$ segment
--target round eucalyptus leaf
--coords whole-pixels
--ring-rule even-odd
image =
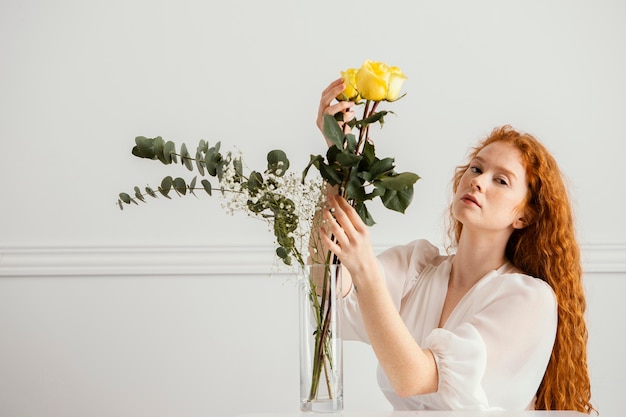
[[[208,193],[206,194],[212,195],[212,188],[211,184],[208,180],[204,179],[201,182],[201,184],[206,192]]]
[[[290,163],[284,151],[280,150],[272,150],[267,155],[267,160],[268,164],[267,167],[268,171],[279,177],[284,175],[288,169],[290,165]]]
[[[145,202],[145,200],[139,188],[140,187],[135,186],[134,189],[135,193],[135,197],[140,200],[140,201]]]
[[[287,258],[289,255],[287,251],[284,247],[281,246],[276,248],[276,255],[283,259]]]
[[[145,189],[146,193],[151,196],[151,197],[156,198],[157,196],[153,189],[148,186],[146,186]]]
[[[176,152],[176,148],[175,144],[171,141],[167,141],[164,146],[163,149],[163,153],[164,163],[169,164],[173,163],[177,163]]]
[[[171,189],[173,184],[173,180],[171,176],[164,177],[159,188],[159,190],[163,196],[168,197],[168,195]]]
[[[196,154],[195,161],[196,167],[200,175],[204,176],[205,172],[204,167],[204,157],[203,155],[199,150]]]
[[[189,171],[192,171],[193,169],[192,159],[189,153],[185,143],[183,143],[180,148],[181,162]]]
[[[119,196],[120,200],[127,204],[130,204],[131,202],[131,198],[129,194],[125,193],[120,193]]]
[[[175,178],[173,182],[173,186],[176,192],[180,194],[185,195],[187,190],[187,186],[185,180],[182,178],[178,177],[176,178]]]
[[[155,157],[159,159],[162,163],[167,164],[163,154],[163,150],[165,143],[165,142],[161,136],[159,136],[153,139],[153,150]]]

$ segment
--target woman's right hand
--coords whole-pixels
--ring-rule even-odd
[[[326,89],[322,92],[318,110],[317,120],[316,122],[320,131],[324,134],[324,114],[334,115],[340,112],[343,112],[343,122],[338,122],[344,133],[350,132],[351,128],[345,123],[355,118],[355,114],[353,107],[355,103],[350,101],[337,101],[334,103],[336,97],[344,91],[345,87],[343,78],[338,78],[328,85]],[[327,145],[330,146],[333,145],[326,139]]]

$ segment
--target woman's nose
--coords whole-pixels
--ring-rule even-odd
[[[470,182],[470,186],[471,188],[475,188],[479,191],[482,191],[482,187],[480,184],[480,180],[479,182],[478,177],[473,177]]]

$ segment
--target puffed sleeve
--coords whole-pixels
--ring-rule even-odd
[[[507,274],[494,277],[468,295],[469,299],[459,304],[444,327],[433,330],[427,338],[423,347],[432,350],[436,359],[439,375],[439,390],[426,401],[438,409],[523,410],[531,405],[548,363],[556,334],[557,318],[557,304],[553,291],[544,281],[521,274]]]
[[[415,240],[405,245],[392,247],[378,255],[378,264],[387,289],[397,309],[399,310],[402,298],[414,283],[413,279],[418,274],[435,258],[439,255],[439,249],[426,240]],[[353,287],[343,299],[342,335],[345,340],[358,340],[369,343],[360,312],[356,292]]]

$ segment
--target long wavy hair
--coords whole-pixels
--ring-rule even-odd
[[[586,303],[582,279],[582,270],[579,247],[575,235],[573,214],[561,172],[555,160],[544,146],[531,135],[515,131],[510,125],[497,128],[470,153],[469,160],[473,159],[483,147],[495,142],[504,142],[515,146],[521,152],[528,182],[528,192],[526,203],[525,219],[528,225],[513,232],[506,246],[506,256],[509,261],[526,274],[542,279],[548,283],[555,292],[558,305],[558,321],[556,337],[550,360],[536,396],[536,410],[574,410],[587,413],[595,410],[590,402],[591,392],[586,350],[588,335],[584,315]],[[463,225],[453,217],[451,205],[449,211],[449,235],[453,248],[458,243]],[[453,193],[457,191],[461,177],[468,168],[468,164],[456,168],[453,180]]]

